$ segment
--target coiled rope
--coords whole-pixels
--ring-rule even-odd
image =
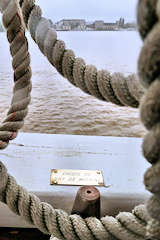
[[[142,37],[146,38],[139,61],[139,74],[142,82],[144,82],[145,87],[151,85],[142,102],[141,109],[141,118],[147,128],[151,130],[145,139],[143,146],[144,154],[149,161],[153,163],[153,167],[149,169],[145,176],[145,183],[147,188],[156,195],[147,204],[148,213],[144,205],[139,206],[134,209],[132,213],[121,213],[115,218],[106,216],[100,219],[92,218],[83,219],[77,215],[69,215],[62,210],[57,210],[48,204],[42,202],[34,195],[28,193],[25,189],[18,185],[13,177],[8,174],[4,165],[0,161],[0,201],[6,203],[12,211],[21,216],[28,222],[33,224],[43,232],[47,234],[52,234],[51,240],[55,237],[61,239],[94,240],[111,240],[115,239],[132,240],[138,239],[139,240],[146,239],[146,225],[147,227],[147,236],[151,239],[160,239],[159,210],[160,212],[159,199],[159,181],[158,177],[159,173],[159,148],[157,143],[158,139],[159,113],[159,100],[155,99],[159,96],[158,63],[158,54],[154,55],[158,50],[159,45],[158,36],[159,25],[158,21],[159,11],[159,6],[156,8],[158,1],[144,0],[140,0],[138,8],[138,16],[140,32],[142,32]],[[83,88],[87,86],[87,90],[91,94],[101,98],[98,90],[100,85],[94,80],[100,74],[93,70],[94,67],[85,66],[82,70],[81,60],[74,59],[71,50],[65,50],[64,45],[55,38],[55,32],[46,19],[42,18],[40,8],[31,0],[20,1],[25,24],[28,24],[32,36],[43,50],[50,53],[50,60],[53,65],[57,67],[59,72],[67,74],[75,81],[74,76],[75,68],[79,71],[76,80],[85,83],[83,87],[76,82],[76,86]],[[0,0],[0,6],[3,13],[3,23],[7,30],[8,39],[12,47],[10,48],[13,59],[16,54],[19,56],[13,63],[15,85],[11,108],[15,112],[26,109],[30,99],[31,84],[27,77],[21,78],[26,72],[31,74],[28,62],[30,62],[28,52],[27,43],[22,30],[22,23],[19,9],[16,0]],[[131,98],[126,93],[126,89],[123,83],[120,92],[125,91],[124,100],[129,102]],[[87,84],[82,77],[82,72],[90,80]],[[49,38],[41,38],[40,29],[43,29],[42,33]],[[155,21],[149,21],[148,16],[151,18],[153,14]],[[20,49],[25,41],[24,52]],[[14,117],[18,123],[24,119],[19,117],[18,120]],[[3,148],[8,145],[8,138],[5,144]],[[88,87],[92,85],[93,93]],[[101,88],[106,91],[105,84]],[[75,67],[77,62],[80,67]],[[115,96],[111,95],[115,102]],[[149,52],[145,57],[147,49]],[[151,44],[153,48],[148,48]],[[72,63],[68,63],[69,58]],[[50,48],[51,44],[55,47]],[[13,116],[9,118],[13,120]],[[22,57],[20,62],[19,57]],[[149,34],[150,28],[152,30]],[[65,64],[63,63],[67,59]],[[18,129],[15,132],[20,128],[21,124]]]
[[[50,20],[45,19],[47,18],[42,17],[42,13],[40,7],[36,5],[34,0],[20,0],[19,2],[22,9],[25,24],[29,31],[33,39],[37,44],[42,53],[46,56],[49,61],[57,70],[60,74],[69,80],[72,84],[81,89],[86,93],[94,96],[99,99],[114,103],[120,106],[125,106],[138,107],[141,98],[144,92],[144,90],[140,84],[136,75],[130,75],[127,77],[120,73],[114,73],[112,76],[107,70],[102,70],[98,71],[95,66],[91,65],[86,65],[85,61],[80,58],[76,58],[74,52],[71,50],[66,49],[64,41],[57,39],[57,35]]]

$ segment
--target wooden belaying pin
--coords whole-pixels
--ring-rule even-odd
[[[81,216],[82,218],[93,217],[100,218],[100,193],[97,188],[96,188],[93,186],[83,186],[82,188],[81,186],[77,193],[73,207],[72,212],[72,214],[77,214]]]

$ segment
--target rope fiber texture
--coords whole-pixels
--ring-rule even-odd
[[[137,15],[139,30],[141,36],[144,41],[144,44],[140,54],[138,65],[139,77],[141,83],[147,90],[141,102],[140,109],[141,120],[149,132],[145,137],[143,143],[143,153],[145,157],[152,165],[146,172],[144,176],[144,182],[147,190],[153,193],[147,204],[147,210],[152,219],[147,226],[147,235],[148,239],[153,239],[160,240],[160,33],[160,0],[140,0],[138,7]]]
[[[14,139],[17,135],[18,130],[23,126],[25,116],[27,115],[28,109],[28,105],[30,101],[31,81],[30,82],[31,74],[31,70],[29,65],[30,63],[30,56],[28,50],[28,44],[24,34],[24,28],[21,20],[20,13],[20,9],[19,9],[16,1],[7,1],[2,0],[4,1],[0,1],[0,9],[3,13],[3,24],[7,31],[7,37],[10,44],[10,52],[12,56],[12,64],[14,72],[14,84],[13,95],[10,108],[7,114],[6,118],[0,126],[0,149],[6,148],[10,140]]]
[[[127,77],[120,73],[114,73],[112,76],[107,70],[102,70],[98,71],[95,66],[91,65],[86,65],[85,61],[80,58],[76,58],[74,52],[71,50],[66,49],[65,43],[61,40],[57,40],[57,34],[53,27],[53,25],[50,20],[45,19],[42,15],[40,7],[36,5],[34,0],[20,0],[20,5],[22,10],[24,21],[33,39],[36,43],[41,51],[62,76],[68,79],[72,84],[81,89],[86,93],[92,95],[97,98],[104,101],[111,102],[120,106],[138,107],[140,99],[144,93],[144,89],[139,82],[136,75],[130,75]]]
[[[21,216],[28,222],[33,224],[43,232],[47,234],[51,234],[51,240],[57,238],[62,240],[66,239],[71,240],[146,240],[146,225],[147,227],[147,239],[160,239],[160,201],[159,184],[160,168],[159,157],[160,153],[159,144],[159,113],[160,106],[159,93],[160,89],[159,72],[159,51],[160,40],[158,35],[160,26],[158,21],[160,8],[158,0],[139,0],[138,11],[138,16],[139,30],[143,39],[145,39],[143,48],[139,60],[139,73],[140,79],[144,86],[149,89],[143,98],[141,106],[141,118],[146,128],[150,131],[144,140],[143,147],[144,156],[154,165],[147,172],[144,179],[147,189],[154,193],[153,197],[149,201],[147,205],[147,211],[144,205],[137,206],[131,213],[120,213],[116,218],[107,216],[100,219],[92,218],[83,219],[77,215],[69,215],[62,210],[54,209],[51,205],[41,202],[35,195],[28,193],[25,189],[18,185],[13,177],[8,174],[6,169],[2,162],[0,162],[0,201],[6,203],[12,211]],[[83,60],[75,57],[73,51],[65,49],[65,45],[62,41],[58,40],[55,32],[50,22],[41,16],[41,11],[39,7],[35,5],[33,0],[20,0],[19,3],[22,9],[23,19],[33,38],[52,64],[59,72],[70,80],[75,85],[79,87],[84,91],[101,99],[113,102],[120,105],[131,105],[136,107],[144,91],[134,76],[132,77],[133,89],[137,89],[134,97],[130,94],[128,81],[121,74],[117,73],[111,76],[105,71],[97,71],[94,66],[86,66]],[[7,36],[10,43],[10,50],[13,57],[14,81],[15,81],[14,94],[9,112],[7,118],[2,125],[0,135],[2,140],[1,148],[6,147],[9,141],[7,137],[3,139],[3,130],[18,132],[17,131],[23,124],[23,119],[27,113],[27,106],[30,101],[31,81],[30,83],[31,71],[29,65],[30,61],[27,41],[25,37],[20,11],[16,0],[0,0],[0,7],[3,14],[3,23],[7,31]],[[154,21],[149,20],[154,16]],[[13,139],[16,134],[12,134]]]
[[[8,174],[6,169],[4,165],[0,161],[0,201],[6,203],[13,212],[21,216],[28,222],[35,225],[38,228],[45,234],[53,234],[51,239],[55,237],[62,240],[66,239],[69,240],[117,240],[117,239],[124,240],[145,240],[146,225],[150,218],[149,217],[146,210],[144,205],[141,205],[135,208],[132,213],[123,212],[119,214],[116,218],[107,216],[100,219],[94,218],[89,218],[83,219],[77,215],[69,215],[65,212],[63,210],[55,209],[50,205],[46,203],[41,202],[38,197],[32,194],[29,194],[25,189],[18,185],[13,177]]]

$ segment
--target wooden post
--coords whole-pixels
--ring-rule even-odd
[[[96,188],[93,186],[83,186],[82,188],[81,186],[77,193],[73,207],[72,212],[72,214],[77,214],[81,216],[83,218],[91,217],[95,217],[100,218],[100,193],[97,188]]]

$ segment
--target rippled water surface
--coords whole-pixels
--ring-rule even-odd
[[[114,136],[130,136],[139,137],[144,135],[145,131],[139,119],[139,110],[126,107],[119,107],[109,103],[103,102],[85,94],[73,86],[65,79],[58,74],[42,55],[29,36],[29,46],[31,55],[33,76],[32,79],[33,84],[32,95],[32,101],[29,108],[29,112],[22,131],[29,132],[72,134],[97,135]],[[141,45],[141,41],[137,32],[58,32],[59,39],[65,40],[67,48],[71,48],[75,51],[76,56],[83,57],[87,63],[96,65],[98,69],[104,68],[111,72],[122,72],[127,75],[132,72],[136,72],[136,64]],[[4,118],[9,106],[11,98],[13,82],[11,64],[11,58],[9,54],[8,43],[6,39],[5,33],[0,33],[1,44],[0,47],[0,105],[1,121]]]

